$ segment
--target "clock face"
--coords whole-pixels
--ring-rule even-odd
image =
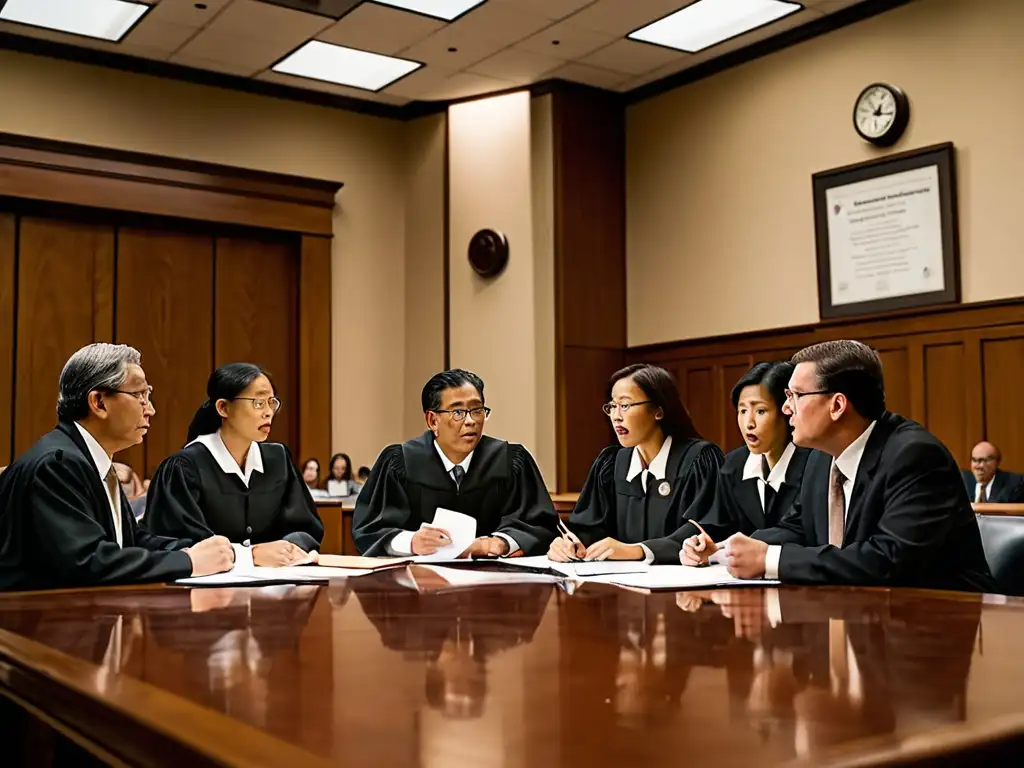
[[[896,97],[892,91],[881,85],[876,85],[865,90],[859,98],[855,108],[855,119],[857,128],[865,138],[873,139],[882,137],[891,129],[897,118],[898,107]]]

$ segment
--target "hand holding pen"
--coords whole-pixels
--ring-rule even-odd
[[[700,524],[692,520],[688,520],[699,530],[698,534],[686,539],[680,551],[680,562],[684,565],[697,566],[706,565],[710,556],[717,552],[718,548],[714,541],[706,532]]]
[[[550,560],[558,562],[581,561],[586,553],[586,548],[574,533],[568,529],[560,518],[557,523],[560,536],[553,540],[549,548],[548,556]]]

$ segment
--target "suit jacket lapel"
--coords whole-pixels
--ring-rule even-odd
[[[809,545],[828,545],[828,527],[829,479],[831,467],[831,456],[817,451],[810,451],[808,464],[803,477],[799,499],[804,511],[810,512],[802,517],[805,525],[809,523],[814,529],[804,531],[805,538]]]
[[[89,476],[89,488],[92,492],[94,502],[99,513],[97,522],[102,526],[112,542],[116,542],[116,535],[113,518],[110,512],[109,496],[104,482],[99,475],[99,471],[85,442],[75,424],[61,421],[57,424],[57,429],[65,434],[74,444],[87,461],[91,469]],[[122,505],[122,516],[124,511],[124,505]]]
[[[863,512],[862,503],[867,488],[873,477],[887,441],[894,427],[889,412],[885,412],[878,420],[869,438],[857,470],[857,476],[854,482],[853,490],[846,516],[844,531],[844,541],[851,531],[855,530],[857,519]]]
[[[987,500],[993,502],[1002,501],[1002,495],[1005,490],[1006,484],[1006,474],[998,469],[992,483],[990,492],[987,497]]]

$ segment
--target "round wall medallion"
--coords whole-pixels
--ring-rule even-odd
[[[481,276],[487,278],[493,278],[500,274],[507,265],[509,256],[509,248],[508,241],[504,234],[488,229],[482,229],[471,238],[468,249],[468,259],[473,269]]]

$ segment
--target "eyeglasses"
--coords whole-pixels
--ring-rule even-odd
[[[465,420],[468,415],[472,415],[474,421],[488,420],[491,410],[489,407],[478,407],[471,409],[437,409],[432,412],[440,414],[443,413],[449,414],[454,421],[460,422]]]
[[[982,464],[991,462],[995,462],[997,460],[995,456],[988,456],[986,457],[972,457],[971,460],[972,464]]]
[[[640,401],[636,402],[627,402],[623,403],[609,402],[602,406],[602,410],[607,416],[611,416],[616,410],[620,411],[623,415],[628,412],[629,409],[636,406],[651,404],[653,401]]]
[[[270,409],[275,413],[281,408],[282,404],[280,400],[277,397],[265,398],[236,397],[231,400],[246,400],[251,402],[254,410],[262,410],[269,405]]]
[[[823,390],[807,392],[801,392],[789,389],[786,389],[784,392],[787,403],[792,403],[794,408],[800,399],[809,396],[816,395],[833,394],[832,390]]]
[[[154,387],[150,386],[143,390],[135,391],[109,390],[109,394],[121,394],[128,395],[135,398],[143,407],[153,404],[153,399],[152,395]]]

